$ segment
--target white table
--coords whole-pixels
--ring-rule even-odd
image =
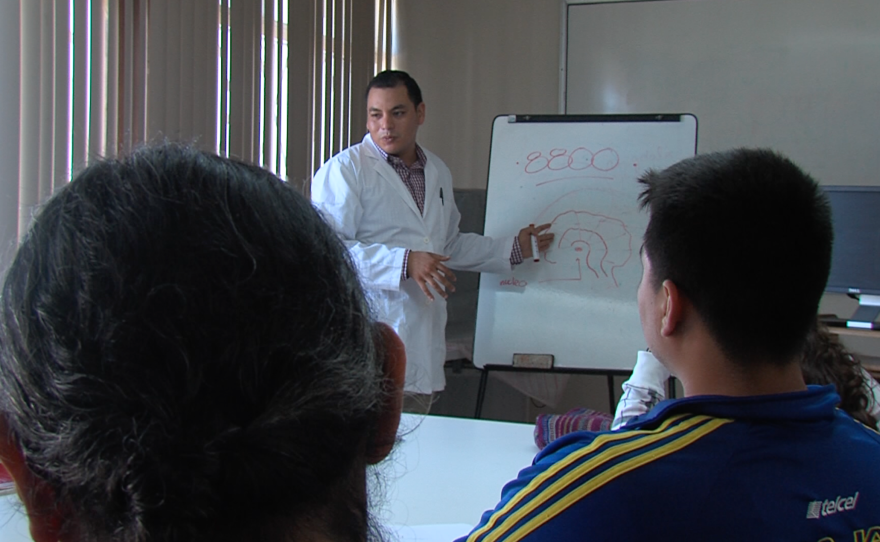
[[[521,469],[529,465],[538,450],[533,439],[534,425],[491,421],[404,414],[401,425],[401,441],[391,456],[378,467],[384,484],[384,497],[380,491],[375,514],[382,524],[393,526],[403,540],[431,540],[435,538],[451,539],[456,535],[464,535],[479,519],[482,513],[497,504],[502,486],[514,478]],[[27,522],[17,498],[13,495],[0,498],[0,542],[29,542]]]
[[[22,505],[17,497],[14,493],[0,496],[0,541],[5,542],[33,542],[29,534],[29,525]]]
[[[404,415],[401,424],[402,440],[384,466],[387,488],[384,494],[386,505],[373,511],[383,524],[401,526],[449,525],[455,535],[464,535],[478,522],[482,513],[498,504],[503,485],[514,478],[521,469],[529,466],[538,449],[533,438],[534,425],[447,417]],[[402,540],[433,540],[422,531],[401,530],[398,526],[397,530]],[[455,537],[445,536],[447,541]]]

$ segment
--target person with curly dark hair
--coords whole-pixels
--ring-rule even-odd
[[[820,385],[833,384],[841,398],[839,407],[857,420],[870,427],[878,428],[877,410],[878,406],[874,392],[877,387],[876,381],[865,371],[857,357],[846,349],[829,330],[824,324],[818,323],[808,336],[801,367],[806,383]]]
[[[346,249],[305,198],[266,170],[178,145],[167,144],[143,149],[126,158],[100,161],[78,174],[40,209],[21,244],[3,284],[0,308],[0,457],[14,478],[36,542],[216,542],[312,540],[361,541],[381,536],[369,515],[366,485],[368,465],[381,461],[394,445],[399,420],[405,361],[403,346],[393,331],[373,318]]]

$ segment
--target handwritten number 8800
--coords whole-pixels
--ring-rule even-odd
[[[526,173],[531,174],[537,173],[545,169],[552,171],[557,171],[568,169],[578,171],[593,168],[600,171],[609,171],[618,166],[620,160],[618,154],[614,149],[604,148],[594,153],[583,147],[579,147],[570,152],[566,149],[556,148],[549,151],[549,156],[545,156],[541,151],[535,151],[527,154],[527,162],[524,169]]]

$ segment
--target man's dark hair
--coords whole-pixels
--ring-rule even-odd
[[[658,289],[664,280],[671,280],[690,300],[723,350],[741,364],[756,359],[782,364],[800,353],[813,322],[829,274],[833,235],[829,202],[815,181],[788,159],[770,150],[740,149],[702,155],[682,161],[662,171],[649,171],[639,179],[645,188],[640,196],[641,207],[650,209],[650,216],[643,245],[652,266],[654,287]]]
[[[414,105],[414,107],[418,107],[422,102],[422,94],[419,86],[413,78],[406,72],[397,70],[386,70],[373,77],[368,86],[365,93],[365,99],[368,99],[370,90],[374,88],[394,88],[400,85],[406,86],[408,96]]]
[[[260,168],[175,145],[146,148],[125,159],[102,161],[85,169],[40,209],[5,278],[0,307],[0,409],[32,472],[50,486],[76,529],[77,540],[140,542],[288,540],[291,530],[320,518],[332,527],[332,538],[364,540],[368,528],[366,505],[350,494],[351,477],[364,477],[363,451],[369,446],[386,391],[378,326],[373,320],[346,249],[305,198],[292,187]]]

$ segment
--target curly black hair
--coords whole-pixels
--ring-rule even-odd
[[[865,374],[857,357],[842,345],[824,324],[817,323],[808,335],[801,366],[806,384],[833,384],[841,398],[840,408],[848,413],[855,419],[872,428],[877,428],[877,421],[867,410],[871,400],[866,393]]]

